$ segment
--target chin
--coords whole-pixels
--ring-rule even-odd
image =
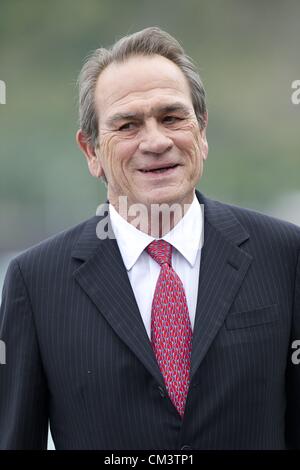
[[[143,200],[140,202],[147,204],[147,205],[152,204],[172,204],[179,203],[183,200],[184,196],[178,189],[174,188],[173,190],[167,189],[162,188],[161,190],[152,191],[151,193],[147,195],[143,194],[141,198]]]

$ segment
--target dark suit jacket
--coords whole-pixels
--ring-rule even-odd
[[[292,363],[291,341],[300,338],[300,228],[248,210],[210,200],[196,192],[205,210],[204,235],[191,364],[191,382],[183,421],[166,394],[164,382],[151,348],[117,244],[115,240],[99,240],[96,236],[97,216],[45,241],[16,257],[10,264],[4,286],[0,320],[0,338],[6,342],[6,365],[0,365],[0,449],[46,448],[48,419],[57,449],[263,449],[300,448],[300,366]]]

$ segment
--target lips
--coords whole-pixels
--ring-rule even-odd
[[[172,163],[174,164],[168,164],[150,167],[150,168],[141,169],[138,171],[141,171],[143,173],[162,173],[168,170],[176,168],[176,167],[180,165]]]

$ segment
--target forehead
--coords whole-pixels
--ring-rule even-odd
[[[108,117],[116,112],[131,111],[146,111],[155,107],[164,104],[168,105],[175,101],[181,102],[187,106],[193,107],[189,85],[184,75],[177,65],[164,57],[156,55],[151,57],[139,56],[133,57],[122,63],[112,63],[102,72],[98,79],[95,91],[95,104],[99,119],[103,123]]]

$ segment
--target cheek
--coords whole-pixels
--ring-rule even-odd
[[[135,154],[137,146],[136,142],[133,140],[125,139],[121,141],[120,140],[116,143],[115,148],[115,156],[116,154],[118,160],[123,162],[126,163],[130,161],[131,161],[132,156]]]
[[[115,142],[112,136],[107,135],[109,136],[104,135],[100,140],[100,155],[101,163],[106,172],[110,166],[111,168],[111,163],[114,159],[115,149]]]
[[[120,140],[117,136],[113,135],[103,136],[100,143],[101,156],[101,160],[103,167],[106,172],[111,174],[118,175],[118,178],[122,178],[122,174],[126,174],[126,172],[131,162],[131,157],[134,153],[136,148],[136,142],[129,140]]]
[[[176,145],[185,155],[188,158],[193,162],[196,160],[201,159],[202,150],[201,145],[201,141],[199,132],[191,130],[183,133],[180,136],[178,135],[175,142]]]

